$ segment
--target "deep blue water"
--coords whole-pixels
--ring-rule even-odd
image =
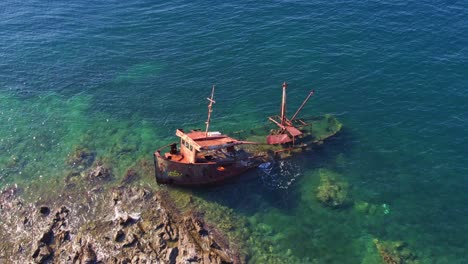
[[[176,127],[202,126],[206,116],[206,98],[213,83],[217,86],[212,128],[227,132],[256,125],[278,110],[282,81],[289,82],[289,100],[292,112],[313,87],[316,92],[303,114],[334,114],[344,123],[344,132],[319,149],[295,159],[283,175],[276,178],[260,177],[254,172],[243,181],[200,192],[202,197],[229,207],[236,212],[271,228],[270,236],[281,235],[274,243],[304,261],[320,263],[369,263],[367,246],[373,238],[406,241],[425,263],[466,263],[468,238],[468,6],[466,1],[267,1],[173,1],[164,4],[145,0],[131,1],[81,1],[74,3],[59,1],[7,1],[0,2],[0,185],[60,177],[65,157],[76,144],[87,143],[105,157],[117,149],[130,146],[131,151],[121,156],[121,171],[139,157],[151,157],[152,150],[171,139]],[[340,211],[326,209],[304,197],[317,186],[319,168],[340,173],[350,185],[354,200],[390,206],[390,213],[383,216],[362,215],[351,209]]]

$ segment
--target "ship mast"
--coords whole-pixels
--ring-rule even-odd
[[[214,99],[214,95],[215,85],[212,86],[211,98],[207,98],[207,99],[210,103],[208,105],[208,117],[206,123],[205,137],[208,137],[208,133],[210,122],[211,115],[212,111],[212,104],[216,102],[212,99]]]
[[[314,93],[316,91],[312,90],[306,98],[298,109],[292,117],[290,121],[292,122],[296,117],[298,114],[302,109],[307,102]]]
[[[286,89],[288,85],[285,81],[282,86],[282,95],[281,112],[281,125],[285,125],[286,121]]]

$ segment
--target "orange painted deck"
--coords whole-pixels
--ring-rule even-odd
[[[187,133],[186,135],[199,145],[201,148],[206,147],[220,146],[224,146],[227,144],[239,142],[240,143],[241,142],[237,140],[228,136],[219,134],[220,135],[209,135],[207,136],[205,132],[198,131],[194,131],[194,132]]]

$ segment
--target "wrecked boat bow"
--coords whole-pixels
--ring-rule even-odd
[[[243,141],[224,135],[219,132],[208,132],[212,110],[214,102],[214,91],[215,87],[213,85],[211,96],[208,100],[210,102],[208,106],[208,117],[205,131],[196,130],[186,133],[181,129],[176,129],[176,136],[180,138],[180,142],[174,143],[159,149],[154,153],[156,178],[158,183],[192,186],[195,185],[201,185],[216,184],[241,174],[250,169],[255,168],[264,161],[263,155],[255,155],[245,150],[243,146],[258,144],[255,142]]]

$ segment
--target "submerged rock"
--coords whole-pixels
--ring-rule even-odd
[[[112,177],[112,171],[111,167],[106,164],[103,163],[98,161],[99,162],[95,162],[94,166],[86,173],[86,178],[90,180],[110,180]]]
[[[66,161],[68,165],[78,169],[83,170],[89,167],[94,161],[95,157],[95,153],[83,147],[75,147],[75,148],[69,155]]]
[[[6,167],[9,168],[14,168],[18,166],[20,162],[20,158],[16,155],[12,155],[8,160],[6,164]]]
[[[349,195],[349,188],[348,183],[342,181],[338,181],[336,176],[334,174],[321,171],[320,176],[320,184],[317,188],[317,192],[316,196],[319,201],[324,205],[335,209],[338,208],[342,208],[348,206],[351,202]]]
[[[415,254],[409,250],[405,242],[399,241],[381,241],[377,239],[372,240],[376,246],[379,253],[381,257],[383,262],[387,264],[412,264],[419,263]]]

